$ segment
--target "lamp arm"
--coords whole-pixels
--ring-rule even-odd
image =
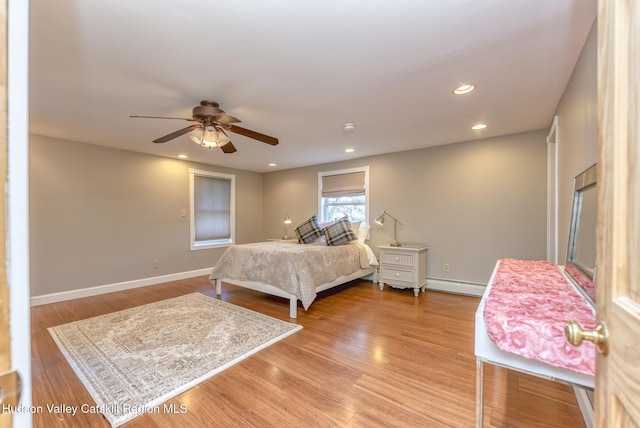
[[[404,225],[396,218],[387,212],[385,211],[383,211],[384,214],[390,217],[402,226]]]

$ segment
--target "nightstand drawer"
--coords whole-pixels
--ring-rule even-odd
[[[384,251],[381,255],[381,264],[391,265],[398,266],[404,266],[412,268],[416,266],[416,253],[405,253],[389,251]]]
[[[391,268],[387,267],[383,265],[381,268],[381,278],[382,282],[391,281],[399,281],[411,283],[416,283],[416,270],[407,270]]]

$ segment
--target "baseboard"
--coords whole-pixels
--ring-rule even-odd
[[[482,297],[486,289],[486,285],[461,281],[454,281],[435,278],[427,278],[427,289],[435,291],[439,291],[457,294],[468,295],[478,297]]]
[[[129,281],[92,287],[81,289],[43,295],[37,296],[32,296],[30,300],[31,306],[35,306],[64,301],[80,298],[93,296],[120,291],[147,286],[167,282],[190,278],[209,274],[213,268],[207,268],[196,270],[176,273],[167,275],[152,277]]]
[[[587,392],[585,389],[577,387],[573,387],[578,403],[580,409],[587,428],[594,428],[594,407],[592,399],[589,395],[594,393],[592,392]]]

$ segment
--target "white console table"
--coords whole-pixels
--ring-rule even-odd
[[[563,368],[558,367],[542,362],[520,356],[514,353],[504,351],[494,344],[488,335],[484,315],[485,303],[490,292],[498,267],[498,263],[492,275],[475,315],[475,344],[476,366],[476,427],[482,427],[484,414],[484,363],[488,363],[551,380],[558,381],[583,388],[593,389],[595,384],[594,376]]]

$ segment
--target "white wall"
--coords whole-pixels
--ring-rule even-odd
[[[39,296],[168,275],[213,267],[225,248],[191,251],[189,237],[189,167],[236,175],[236,242],[241,243],[259,241],[262,236],[262,174],[217,167],[87,144],[64,141],[32,134],[30,138],[31,296]],[[159,268],[153,268],[153,260],[159,260]],[[181,216],[181,210],[186,210],[186,217]]]
[[[558,163],[559,167],[558,176],[558,264],[565,264],[573,193],[574,177],[597,162],[597,66],[596,62],[597,50],[597,43],[596,24],[594,23],[563,95],[558,105],[557,112],[559,119],[558,146]]]

